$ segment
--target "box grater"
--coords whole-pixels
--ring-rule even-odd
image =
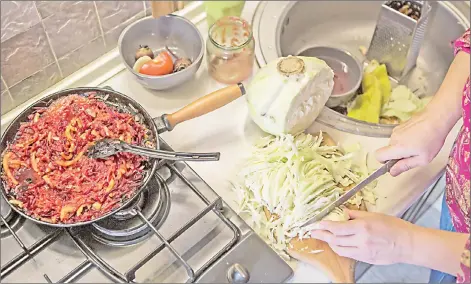
[[[369,61],[374,59],[386,65],[389,76],[399,81],[416,65],[417,58],[424,38],[431,10],[430,4],[426,1],[388,1],[383,3],[381,9],[372,40],[366,55]],[[413,18],[400,12],[398,7],[407,8],[411,7],[420,12],[420,16]],[[398,8],[396,11],[393,7]]]

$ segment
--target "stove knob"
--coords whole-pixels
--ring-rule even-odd
[[[229,283],[246,283],[250,280],[250,275],[247,269],[241,265],[237,263],[236,263],[229,267],[229,268],[227,272],[227,276]]]

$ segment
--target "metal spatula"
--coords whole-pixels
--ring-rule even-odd
[[[426,30],[431,12],[431,5],[426,1],[388,1],[383,3],[373,36],[372,40],[366,55],[368,60],[375,60],[386,65],[389,75],[398,81],[408,73],[411,69],[415,67],[418,55],[424,39]],[[416,10],[420,11],[420,17],[417,19],[402,13],[394,9],[395,5],[407,5]]]
[[[93,146],[88,149],[87,154],[88,157],[96,159],[103,159],[121,152],[126,152],[148,157],[168,160],[181,161],[218,161],[220,157],[220,153],[189,153],[158,150],[142,147],[132,145],[119,140],[111,139],[103,139],[96,142]]]

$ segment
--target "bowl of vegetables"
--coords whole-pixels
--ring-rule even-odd
[[[169,14],[158,18],[148,17],[137,21],[130,25],[122,32],[118,41],[118,47],[120,54],[125,66],[135,77],[139,83],[148,88],[156,90],[163,90],[178,86],[183,83],[193,78],[201,64],[204,53],[204,40],[196,26],[188,20],[180,16]]]

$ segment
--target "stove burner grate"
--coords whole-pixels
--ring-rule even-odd
[[[18,230],[24,222],[24,218],[23,218],[16,212],[10,207],[6,200],[2,197],[0,199],[1,204],[0,205],[1,210],[0,229],[1,227],[0,235],[2,238]]]
[[[124,220],[128,220],[136,216],[137,214],[136,210],[142,210],[145,205],[149,202],[149,194],[148,190],[146,190],[140,194],[131,204],[126,206],[127,207],[123,209],[111,216],[111,218],[122,221]]]
[[[219,260],[240,242],[241,233],[239,227],[223,211],[223,202],[221,197],[218,197],[211,202],[194,182],[201,182],[202,180],[193,170],[183,163],[177,163],[173,164],[163,163],[162,168],[170,171],[170,178],[165,173],[165,180],[160,174],[156,174],[150,182],[148,187],[143,196],[137,197],[133,205],[125,209],[124,213],[116,216],[107,218],[80,229],[74,228],[56,229],[28,247],[22,241],[15,231],[11,230],[12,235],[23,249],[22,253],[12,259],[2,267],[0,278],[4,279],[28,261],[34,260],[34,256],[40,253],[58,240],[60,236],[66,235],[70,237],[79,250],[87,259],[64,275],[57,283],[70,283],[78,280],[92,269],[96,268],[112,281],[119,282],[136,283],[136,273],[147,263],[164,249],[167,249],[186,270],[187,282],[193,282],[201,276],[214,264]],[[186,259],[175,248],[173,242],[198,222],[202,221],[203,217],[210,212],[215,213],[225,226],[232,232],[232,236],[222,248],[216,252],[198,269],[194,269]],[[168,217],[170,208],[170,192],[168,186],[175,180],[182,182],[190,194],[204,202],[206,206],[190,220],[168,237],[164,237],[158,229]],[[136,261],[132,261],[131,266],[124,274],[120,272],[102,258],[89,244],[89,237],[110,246],[119,246],[135,244],[153,235],[162,242],[142,258]],[[173,150],[161,139],[163,149],[171,151]],[[48,283],[53,283],[47,274],[42,274]],[[208,186],[207,190],[216,196],[214,191]],[[2,215],[1,219],[6,221]]]
[[[139,217],[139,212],[156,228],[160,228],[166,219],[170,209],[170,193],[167,184],[159,174],[155,174],[148,184],[146,189],[138,196],[134,202],[126,208],[118,212],[112,216],[101,221],[93,223],[91,226],[92,237],[99,242],[106,245],[120,247],[134,245],[139,243],[148,238],[152,235],[151,228]]]

